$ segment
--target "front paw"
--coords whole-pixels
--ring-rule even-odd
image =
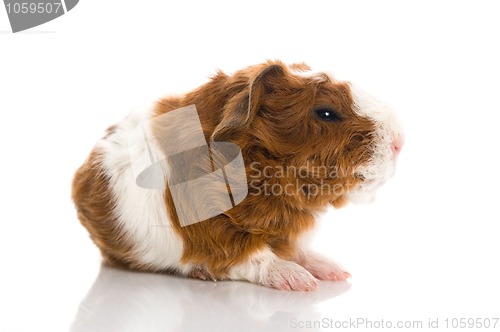
[[[265,286],[266,286],[282,290],[309,291],[317,289],[318,284],[316,278],[309,272],[301,266],[293,262],[277,260],[268,266],[267,272],[259,282]]]
[[[321,280],[340,281],[344,281],[351,277],[351,275],[349,272],[345,271],[337,264],[331,260],[327,258],[316,255],[306,254],[301,257],[299,264],[301,265],[312,274],[312,275]]]
[[[204,268],[199,267],[195,267],[188,275],[190,278],[204,280],[209,280],[216,281],[216,279]]]

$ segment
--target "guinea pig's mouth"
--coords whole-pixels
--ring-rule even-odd
[[[354,173],[353,175],[355,179],[357,179],[361,181],[365,181],[365,176],[363,174],[359,173]]]
[[[393,164],[390,164],[380,170],[375,174],[363,174],[362,172],[358,172],[354,173],[354,177],[360,181],[347,193],[346,198],[351,202],[357,204],[370,203],[374,201],[376,193],[393,175],[395,170]]]
[[[371,179],[366,178],[366,176],[365,175],[356,173],[355,175],[354,173],[354,178],[360,180],[360,185],[364,187],[375,187],[375,189],[377,189],[386,183],[387,180],[385,179],[379,179],[375,178]]]
[[[338,208],[344,207],[348,202],[348,200],[345,195],[343,195],[338,197],[337,197],[329,202],[333,207]]]

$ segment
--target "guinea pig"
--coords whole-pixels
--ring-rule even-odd
[[[309,236],[314,229],[318,215],[329,206],[341,207],[350,202],[371,202],[378,188],[394,174],[397,157],[403,145],[403,133],[396,116],[388,106],[349,83],[337,80],[326,72],[313,71],[305,64],[287,65],[279,61],[268,62],[248,67],[229,75],[219,71],[207,83],[184,95],[166,97],[147,107],[134,111],[118,124],[110,127],[75,174],[72,186],[72,196],[79,219],[101,251],[103,258],[107,263],[142,271],[175,273],[180,275],[207,280],[243,280],[277,289],[307,291],[317,289],[317,280],[344,281],[351,276],[332,260],[311,250]],[[247,186],[246,195],[228,209],[203,220],[181,223],[171,187],[144,188],[138,185],[130,152],[130,136],[140,127],[144,134],[157,137],[176,129],[167,122],[154,120],[176,112],[187,114],[184,108],[195,104],[199,120],[201,138],[208,146],[217,142],[229,142],[239,147]],[[167,135],[169,143],[176,146],[192,140],[194,133],[184,132],[183,136]],[[148,143],[133,147],[141,153],[151,153]],[[164,178],[168,183],[173,164],[166,163]],[[196,200],[208,199],[211,193],[197,193]]]

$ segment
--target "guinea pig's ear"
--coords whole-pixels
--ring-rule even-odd
[[[236,133],[245,128],[252,122],[261,106],[262,99],[266,94],[270,94],[279,86],[286,82],[288,72],[286,67],[283,63],[275,61],[249,68],[248,70],[235,74],[233,85],[243,85],[243,88],[228,100],[222,111],[222,116],[221,120],[214,130],[212,136],[212,140],[219,141],[229,138],[231,134]],[[240,83],[244,80],[243,84]]]

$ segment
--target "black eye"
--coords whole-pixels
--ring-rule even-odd
[[[317,118],[321,120],[321,121],[330,122],[340,122],[342,119],[338,112],[332,108],[328,107],[320,107],[316,109],[315,108],[314,112]]]

